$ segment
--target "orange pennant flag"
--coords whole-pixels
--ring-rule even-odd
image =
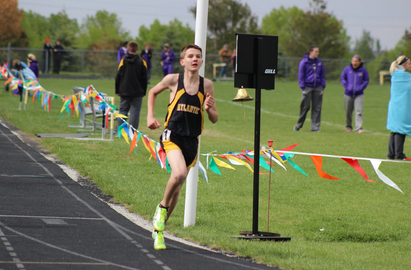
[[[135,130],[134,129],[134,133],[133,138],[131,143],[130,152],[131,153],[134,148],[135,148],[137,140],[137,134]]]
[[[13,78],[14,77],[11,77],[5,81],[4,85],[5,85],[11,82]]]
[[[322,156],[317,156],[311,155],[311,157],[315,166],[320,177],[325,178],[331,180],[339,180],[339,178],[334,177],[328,174],[323,171],[322,170]]]
[[[341,158],[345,161],[357,171],[365,180],[369,182],[376,183],[375,181],[369,179],[366,173],[360,165],[357,159],[345,158]]]

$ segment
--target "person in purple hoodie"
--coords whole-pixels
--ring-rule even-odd
[[[352,114],[355,109],[355,133],[362,133],[363,131],[362,127],[363,121],[363,113],[364,91],[368,85],[369,81],[369,77],[367,69],[363,67],[363,63],[360,56],[354,55],[349,66],[345,67],[341,75],[341,82],[344,87],[345,91],[344,96],[344,105],[346,113],[346,132],[351,132],[353,128],[352,127]]]
[[[173,62],[175,59],[175,55],[169,44],[166,43],[164,46],[164,49],[161,56],[161,64],[164,76],[173,73]]]
[[[38,80],[39,76],[39,69],[38,62],[34,54],[28,54],[28,58],[27,58],[30,70],[31,69],[35,75]]]
[[[300,106],[300,114],[297,123],[294,127],[294,131],[298,131],[302,128],[311,104],[312,102],[311,123],[311,132],[320,132],[321,117],[321,113],[323,94],[326,85],[324,67],[322,61],[318,58],[319,52],[319,48],[313,45],[311,45],[299,65],[299,72],[298,77],[299,85],[302,91],[302,98]]]
[[[118,63],[119,65],[124,56],[128,54],[127,46],[129,42],[128,41],[124,41],[126,42],[123,42],[122,46],[118,49]]]

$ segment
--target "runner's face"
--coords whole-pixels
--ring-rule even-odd
[[[181,60],[181,65],[184,67],[189,69],[190,70],[199,70],[203,63],[202,54],[200,50],[193,48],[189,48],[185,53],[184,59]]]

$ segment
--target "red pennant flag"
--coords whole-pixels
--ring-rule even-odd
[[[325,178],[331,180],[339,180],[339,178],[334,177],[328,174],[323,171],[322,170],[322,156],[317,156],[311,155],[311,157],[315,166],[320,177]]]
[[[71,114],[74,115],[74,103],[72,99],[68,107],[71,109]]]
[[[107,109],[105,116],[105,129],[108,130],[108,129],[109,119],[108,121],[109,117],[109,114]]]
[[[158,153],[161,163],[163,164],[163,168],[167,171],[166,162],[166,155],[164,150],[160,145],[159,151],[158,149]]]
[[[366,173],[360,165],[358,161],[359,160],[347,158],[341,158],[345,161],[357,171],[365,180],[369,182],[376,183],[375,181],[369,179]]]
[[[154,149],[151,148],[150,143],[150,142],[147,136],[143,136],[143,139],[149,151],[154,159],[157,160],[156,153],[155,155]]]
[[[300,144],[301,143],[298,143],[287,147],[283,149],[280,150],[284,151],[288,151],[292,150],[292,149]]]

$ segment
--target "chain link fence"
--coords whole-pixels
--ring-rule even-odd
[[[114,78],[118,67],[117,58],[117,51],[69,50],[64,51],[59,76],[110,77]],[[44,57],[44,49],[34,49],[9,47],[7,48],[0,48],[0,64],[7,62],[12,63],[14,58],[27,63],[27,55],[30,53],[34,54],[39,63],[41,77],[52,76],[53,66],[53,56],[50,60],[49,74],[42,72],[47,61]],[[298,78],[298,67],[302,57],[278,57],[276,81],[296,81]],[[320,58],[324,64],[327,82],[338,82],[344,67],[350,64],[350,59],[326,59]],[[384,61],[364,60],[364,65],[367,69],[369,73],[371,83],[378,83],[380,78],[379,71],[388,71],[390,65],[390,61]],[[219,76],[221,68],[218,54],[207,54],[205,60],[205,76],[217,80],[224,79]],[[159,79],[163,77],[163,73],[160,65],[161,59],[161,52],[153,52],[152,61],[152,79]],[[229,63],[226,80],[233,77],[233,67]],[[177,59],[174,65],[174,72],[182,72],[183,68],[180,65]],[[177,58],[179,57],[179,53],[175,51]]]

